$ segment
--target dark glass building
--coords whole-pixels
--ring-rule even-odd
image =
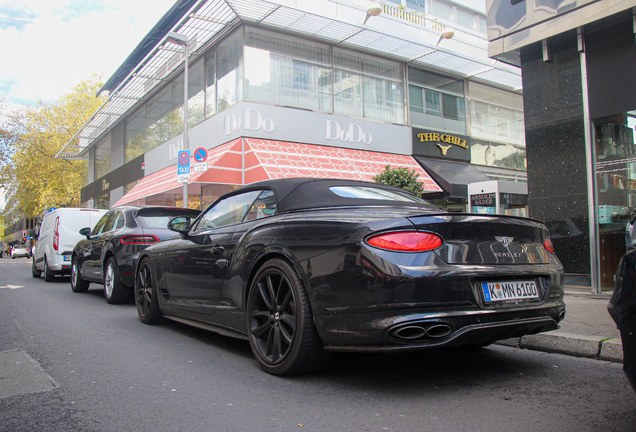
[[[618,262],[625,250],[625,225],[636,205],[636,149],[634,131],[636,124],[636,62],[634,1],[493,0],[488,7],[489,56],[521,67],[523,84],[527,162],[529,216],[545,221],[549,226],[555,246],[571,282],[590,285],[593,292],[612,291]]]

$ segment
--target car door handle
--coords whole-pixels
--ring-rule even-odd
[[[215,246],[212,249],[213,254],[217,255],[221,254],[224,250],[224,247],[219,245]]]

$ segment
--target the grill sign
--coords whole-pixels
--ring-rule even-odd
[[[492,302],[525,299],[535,299],[539,297],[536,283],[533,281],[512,281],[508,282],[485,282],[481,283],[484,294],[485,302]]]

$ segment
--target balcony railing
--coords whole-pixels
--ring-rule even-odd
[[[420,26],[425,27],[437,32],[441,32],[445,28],[450,27],[454,29],[455,33],[453,39],[485,49],[487,48],[487,40],[485,36],[483,37],[458,29],[455,25],[446,23],[436,18],[431,18],[422,12],[400,7],[395,7],[387,4],[383,4],[383,15],[391,16],[400,20],[407,21]]]

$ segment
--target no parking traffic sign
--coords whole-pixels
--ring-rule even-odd
[[[207,158],[207,151],[204,147],[200,147],[195,150],[194,154],[194,158],[196,162],[201,163],[201,162],[205,162]]]
[[[194,155],[195,163],[193,164],[193,168],[194,172],[208,171],[208,164],[206,163],[207,155],[207,151],[204,147],[199,147],[194,151]]]
[[[190,176],[191,169],[190,166],[190,149],[186,150],[180,150],[178,153],[178,162],[177,177],[179,182],[187,182],[187,180]]]

